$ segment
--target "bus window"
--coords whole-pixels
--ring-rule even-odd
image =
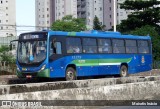
[[[137,47],[137,43],[136,40],[126,40],[126,53],[137,53],[138,51]]]
[[[61,42],[56,42],[54,38],[50,44],[52,45],[50,45],[51,47],[50,52],[50,56],[54,54],[62,54],[62,46]]]
[[[97,44],[96,39],[88,38],[83,38],[83,53],[97,53]]]
[[[113,39],[112,41],[113,45],[113,53],[125,53],[125,51],[124,40],[117,39]]]
[[[112,53],[111,40],[109,39],[98,39],[98,47],[99,53]]]
[[[56,54],[62,54],[62,47],[60,42],[57,42],[55,43],[56,47]]]
[[[67,49],[67,53],[81,53],[82,52],[81,39],[79,38],[67,38],[66,42],[67,40],[67,47],[66,45]]]
[[[144,53],[145,54],[149,53],[149,46],[148,41],[138,41],[138,52],[140,53]]]

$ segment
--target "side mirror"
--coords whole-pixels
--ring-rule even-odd
[[[11,51],[13,49],[12,46],[12,44],[9,45]]]

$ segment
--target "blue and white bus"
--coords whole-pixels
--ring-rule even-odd
[[[25,33],[20,35],[18,40],[17,57],[16,66],[17,64],[17,76],[20,78],[30,78],[34,77],[39,78],[39,77],[54,78],[66,78],[66,80],[74,80],[78,77],[93,76],[107,75],[111,75],[118,74],[123,77],[127,76],[129,74],[137,73],[152,70],[152,48],[151,40],[150,36],[143,36],[123,35],[118,32],[100,32],[96,31],[82,32],[74,32],[52,31],[41,31],[35,32]]]

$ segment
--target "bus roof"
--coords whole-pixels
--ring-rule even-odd
[[[65,37],[70,36],[72,36],[77,37],[75,36],[82,37],[94,37],[109,38],[118,38],[133,39],[142,39],[146,40],[144,39],[150,40],[151,38],[149,35],[147,36],[130,35],[123,35],[119,32],[105,31],[99,31],[95,30],[89,31],[73,32],[56,31],[46,30],[48,31],[44,30],[46,31],[37,31],[40,32],[48,32],[48,34],[52,35],[63,36],[67,36]],[[33,33],[32,31],[31,33]]]

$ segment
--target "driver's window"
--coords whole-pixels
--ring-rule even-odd
[[[62,54],[62,46],[61,42],[57,42],[55,39],[53,39],[50,44],[51,44],[50,47],[51,47],[50,52],[50,56],[54,54]]]
[[[60,42],[55,42],[56,50],[56,54],[62,54],[62,50],[61,47],[62,49],[61,44]]]

